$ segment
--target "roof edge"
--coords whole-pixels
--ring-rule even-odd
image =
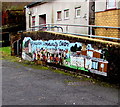
[[[27,8],[32,7],[39,3],[42,3],[40,2],[33,2],[31,3],[26,6]]]

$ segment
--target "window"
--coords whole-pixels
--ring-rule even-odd
[[[80,17],[80,7],[76,7],[78,8],[75,8],[75,17]]]
[[[57,20],[62,20],[62,11],[57,11]]]
[[[46,14],[42,14],[44,15],[39,15],[39,25],[42,24],[46,24]]]
[[[32,26],[35,26],[35,16],[32,16]]]
[[[116,0],[107,0],[107,9],[112,9],[116,8]]]
[[[69,9],[65,10],[64,11],[64,17],[65,19],[69,19]]]
[[[92,61],[92,69],[98,70],[98,62],[94,61]]]

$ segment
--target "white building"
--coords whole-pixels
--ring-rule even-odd
[[[94,6],[95,4],[94,0],[76,0],[72,1],[68,0],[54,0],[48,1],[42,0],[39,2],[32,3],[26,6],[26,27],[27,31],[30,27],[37,26],[39,26],[41,24],[70,24],[85,25],[89,25],[94,24],[94,20],[95,12]],[[89,29],[86,27],[69,27],[69,32],[76,33],[87,34]],[[65,33],[66,28],[67,27],[63,27]]]
[[[97,12],[106,11],[107,9],[107,11],[112,9],[120,9],[120,0],[95,0],[95,12]]]

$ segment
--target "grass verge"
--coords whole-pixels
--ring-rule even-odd
[[[90,78],[88,75],[88,78],[77,74],[70,71],[71,72],[68,71],[64,72],[66,71],[57,68],[53,68],[49,66],[45,65],[47,66],[39,65],[35,64],[35,62],[32,62],[23,60],[22,61],[20,57],[12,56],[11,55],[11,48],[9,47],[1,47],[0,50],[0,57],[1,55],[0,60],[9,60],[10,61],[19,63],[27,67],[35,69],[46,70],[50,70],[50,71],[65,75],[74,77],[78,80],[76,81],[87,81],[92,82],[92,83],[101,85],[107,87],[116,87],[116,85],[107,83],[99,80],[97,80],[93,78]],[[64,80],[66,81],[64,82],[74,82],[72,81]]]
[[[0,57],[1,55],[0,59],[4,59],[9,60],[15,62],[19,62],[20,58],[15,56],[11,56],[11,48],[9,47],[0,47]]]

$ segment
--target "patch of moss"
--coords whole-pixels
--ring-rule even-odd
[[[22,60],[22,62],[20,62],[21,64],[27,67],[33,68],[36,69],[44,70],[48,70],[49,68],[45,66],[35,64],[35,62],[33,62]]]
[[[13,62],[18,62],[21,58],[15,56],[11,56],[11,48],[9,47],[2,47],[1,46],[0,51],[1,60],[6,59],[4,60],[9,60]]]
[[[89,78],[79,75],[76,74],[78,73],[67,71],[69,72],[62,71],[64,70],[56,69],[51,68],[53,67],[38,65],[34,63],[36,62],[24,61],[26,60],[21,60],[21,58],[15,56],[11,56],[10,52],[11,54],[10,47],[3,47],[1,48],[0,49],[0,56],[1,56],[0,60],[4,60],[2,59],[8,60],[14,62],[16,62],[28,67],[36,69],[45,70],[49,70],[53,72],[59,73],[65,75],[74,77],[77,79],[75,81],[73,80],[65,80],[64,82],[76,82],[83,81],[87,81],[91,82],[95,84],[98,84],[105,87],[113,87],[117,88],[120,87],[115,85],[117,84],[110,84],[106,82],[103,82],[99,80],[91,78]]]
[[[62,70],[57,69],[52,71],[54,72],[66,75],[70,76],[74,76],[73,75],[67,72],[65,72]]]
[[[9,55],[10,55],[10,52],[11,48],[9,47],[0,47],[0,52],[3,52]]]

